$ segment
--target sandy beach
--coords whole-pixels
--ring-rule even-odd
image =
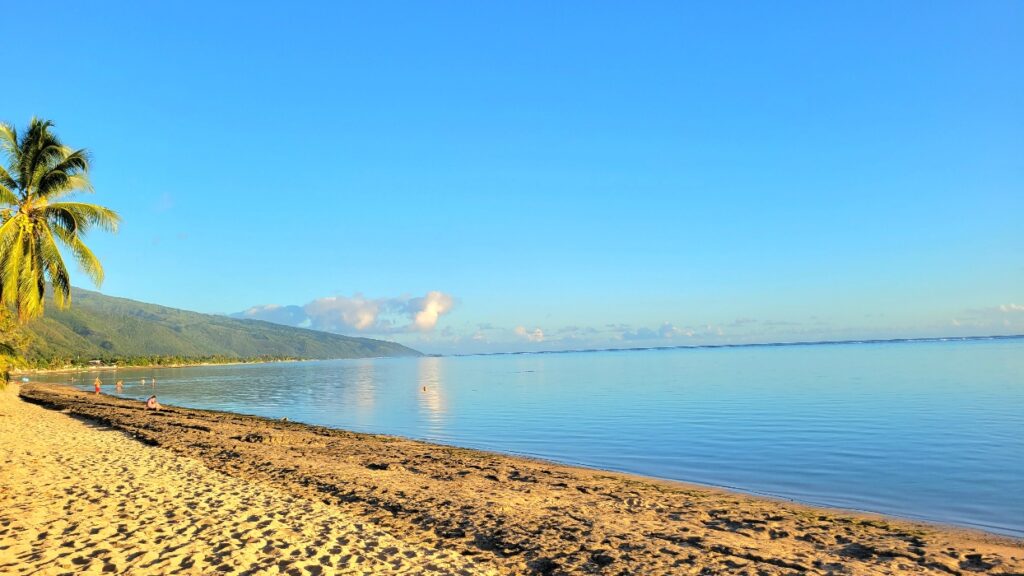
[[[124,433],[18,400],[14,385],[0,395],[0,574],[203,574],[226,572],[245,574],[327,574],[331,573],[480,574],[474,563],[453,552],[414,543],[418,539],[375,526],[337,506],[291,494],[264,483],[248,482],[210,469],[193,459],[140,443]]]
[[[1024,542],[983,533],[815,508],[716,490],[376,435],[368,435],[232,414],[170,407],[158,413],[144,411],[141,403],[52,385],[33,384],[0,392],[0,573],[27,574],[273,573],[602,574],[1024,574]]]

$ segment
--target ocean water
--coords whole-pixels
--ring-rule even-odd
[[[361,431],[399,435],[447,444],[534,456],[555,461],[717,486],[815,504],[967,526],[1024,537],[1024,339],[712,348],[329,361],[153,370],[120,370],[115,377],[125,379],[124,396],[143,399],[154,391],[139,379],[157,377],[156,392],[163,403],[252,414]],[[69,380],[88,389],[95,375],[85,374]],[[101,372],[106,391],[113,392],[114,372]]]

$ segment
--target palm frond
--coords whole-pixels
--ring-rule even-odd
[[[43,209],[43,213],[49,222],[51,215],[62,214],[59,218],[71,218],[76,222],[75,230],[80,234],[87,232],[92,226],[96,226],[107,231],[117,232],[121,219],[117,213],[107,208],[94,204],[79,202],[57,202],[48,205]]]
[[[46,173],[49,168],[61,160],[66,154],[66,148],[50,130],[53,125],[52,121],[33,118],[25,135],[20,144],[20,180],[25,190],[29,191],[35,187],[42,175]]]
[[[7,158],[9,164],[14,165],[19,149],[18,142],[18,134],[16,129],[13,125],[6,123],[0,123],[0,149]]]
[[[18,182],[10,175],[6,168],[0,165],[0,186],[4,186],[6,188],[11,191],[12,194],[20,187]]]
[[[18,302],[18,291],[20,284],[23,252],[22,243],[24,236],[24,228],[19,215],[0,226],[0,299],[2,304],[16,306]]]
[[[26,192],[31,186],[32,176],[39,158],[38,151],[42,144],[43,134],[47,127],[45,123],[34,117],[30,121],[29,126],[18,143],[18,164],[16,168],[19,179]]]
[[[55,208],[48,206],[45,210],[46,214],[45,218],[51,226],[69,234],[77,234],[79,230],[78,220],[73,213],[67,210],[59,208]]]
[[[53,289],[54,304],[60,309],[66,308],[70,302],[71,294],[70,278],[62,257],[51,232],[44,229],[39,236],[39,251],[40,269],[46,273]],[[99,265],[98,261],[92,253],[87,253],[88,266]],[[83,270],[95,279],[96,272],[83,265]],[[79,262],[83,259],[78,250],[72,248]],[[100,282],[102,280],[102,267],[99,271]],[[45,291],[45,282],[42,289]]]
[[[82,191],[91,192],[92,188],[87,175],[89,164],[88,153],[84,150],[78,150],[69,153],[56,163],[47,167],[46,171],[39,176],[36,185],[35,194],[42,198],[48,198],[58,194],[62,195],[74,191]]]
[[[54,227],[53,231],[65,246],[69,248],[84,273],[89,276],[96,286],[100,286],[104,279],[105,273],[101,263],[95,255],[82,241],[79,235],[75,233],[70,233],[59,227]]]
[[[19,199],[13,190],[4,183],[0,182],[0,205],[13,206],[17,206],[19,203]]]
[[[33,192],[33,197],[43,197],[50,203],[80,192],[89,193],[93,192],[93,188],[90,180],[87,174],[74,174],[52,182],[47,182],[41,186],[46,190],[41,193]]]
[[[14,269],[10,271],[13,278],[13,288],[4,287],[4,297],[12,299],[18,315],[19,321],[23,323],[42,314],[43,310],[43,291],[45,287],[45,279],[36,247],[35,239],[31,229],[23,227],[19,231],[20,238],[11,252],[14,263]]]

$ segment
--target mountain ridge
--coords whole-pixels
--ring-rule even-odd
[[[24,329],[31,341],[25,355],[31,364],[54,366],[101,360],[112,363],[159,363],[153,360],[201,361],[216,359],[221,361],[267,359],[325,359],[394,356],[420,356],[420,352],[394,342],[341,335],[261,321],[195,312],[113,296],[79,288],[72,288],[71,308],[59,311],[50,299],[44,316],[29,323]]]

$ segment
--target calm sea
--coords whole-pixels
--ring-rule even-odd
[[[156,370],[122,370],[116,374],[126,382],[124,395],[142,400],[153,390],[139,379],[158,377],[156,392],[164,403],[261,415],[360,431],[401,435],[435,442],[534,456],[555,461],[725,487],[810,503],[950,523],[1024,537],[1024,339],[717,348],[332,361]],[[81,375],[75,382],[87,387],[93,376]],[[103,373],[104,384],[113,384],[113,373]]]

